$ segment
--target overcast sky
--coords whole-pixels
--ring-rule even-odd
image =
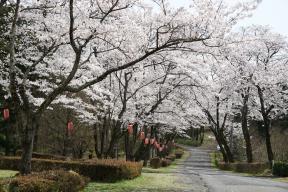
[[[248,18],[241,22],[239,25],[244,26],[255,24],[267,25],[271,26],[273,30],[282,34],[288,36],[288,0],[263,0],[255,12],[252,18]],[[171,4],[174,6],[181,6],[189,4],[189,0],[171,0]],[[229,1],[237,1],[235,0],[226,0]]]

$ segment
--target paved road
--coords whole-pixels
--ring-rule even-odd
[[[269,179],[265,179],[245,176],[239,174],[223,171],[221,171],[211,168],[210,158],[209,155],[209,151],[197,148],[187,148],[191,154],[189,158],[185,161],[179,170],[178,174],[181,173],[186,175],[187,180],[179,182],[188,183],[197,187],[190,190],[194,191],[205,192],[205,191],[212,192],[288,192],[288,183],[277,182]]]

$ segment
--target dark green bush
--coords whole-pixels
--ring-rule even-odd
[[[175,151],[175,155],[176,159],[178,159],[182,158],[182,157],[184,153],[184,151],[180,149],[178,149]]]
[[[154,158],[153,157],[150,161],[150,165],[152,168],[157,169],[161,167],[162,165],[161,159],[158,157]]]
[[[72,170],[95,181],[109,181],[113,182],[118,180],[127,179],[132,179],[140,175],[141,175],[142,163],[129,162],[116,160],[91,160],[86,162],[74,161],[47,160],[41,159],[32,159],[32,172],[39,172],[47,170],[57,170],[61,169],[66,170]],[[18,157],[0,157],[0,169],[19,170],[20,158]]]
[[[9,185],[9,192],[65,192],[77,192],[83,190],[86,185],[89,181],[87,179],[72,171],[67,171],[60,170],[56,171],[47,171],[38,173],[34,173],[26,176],[19,176],[11,180],[10,184]]]
[[[288,162],[275,162],[273,166],[273,175],[283,177],[288,177]]]
[[[161,165],[163,166],[161,167],[166,167],[170,165],[171,165],[171,160],[167,159],[162,159]]]

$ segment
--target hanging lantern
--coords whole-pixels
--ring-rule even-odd
[[[161,152],[163,151],[163,147],[159,147],[158,149],[160,153]]]
[[[153,138],[150,139],[150,144],[153,145],[155,141],[155,139]]]
[[[156,148],[159,149],[160,148],[160,144],[158,143],[157,142]]]
[[[146,145],[150,144],[149,143],[149,139],[147,138],[145,138],[144,143]]]
[[[128,134],[131,134],[129,135],[133,134],[133,125],[134,124],[130,123],[128,125],[127,132],[128,130]]]
[[[67,130],[69,135],[73,133],[74,129],[74,126],[72,121],[68,121],[67,126]]]
[[[141,131],[140,134],[139,138],[140,140],[144,140],[145,139],[145,135],[144,131]]]
[[[8,120],[10,116],[10,113],[8,108],[7,108],[3,110],[3,114],[4,120]]]

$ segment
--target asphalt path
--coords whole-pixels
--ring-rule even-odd
[[[189,158],[181,165],[176,174],[182,174],[181,181],[184,184],[189,184],[194,187],[189,191],[208,192],[270,192],[288,192],[288,183],[280,182],[275,181],[271,179],[248,176],[246,176],[243,174],[239,174],[226,171],[222,171],[212,168],[210,158],[209,151],[198,148],[186,147],[190,154]]]

